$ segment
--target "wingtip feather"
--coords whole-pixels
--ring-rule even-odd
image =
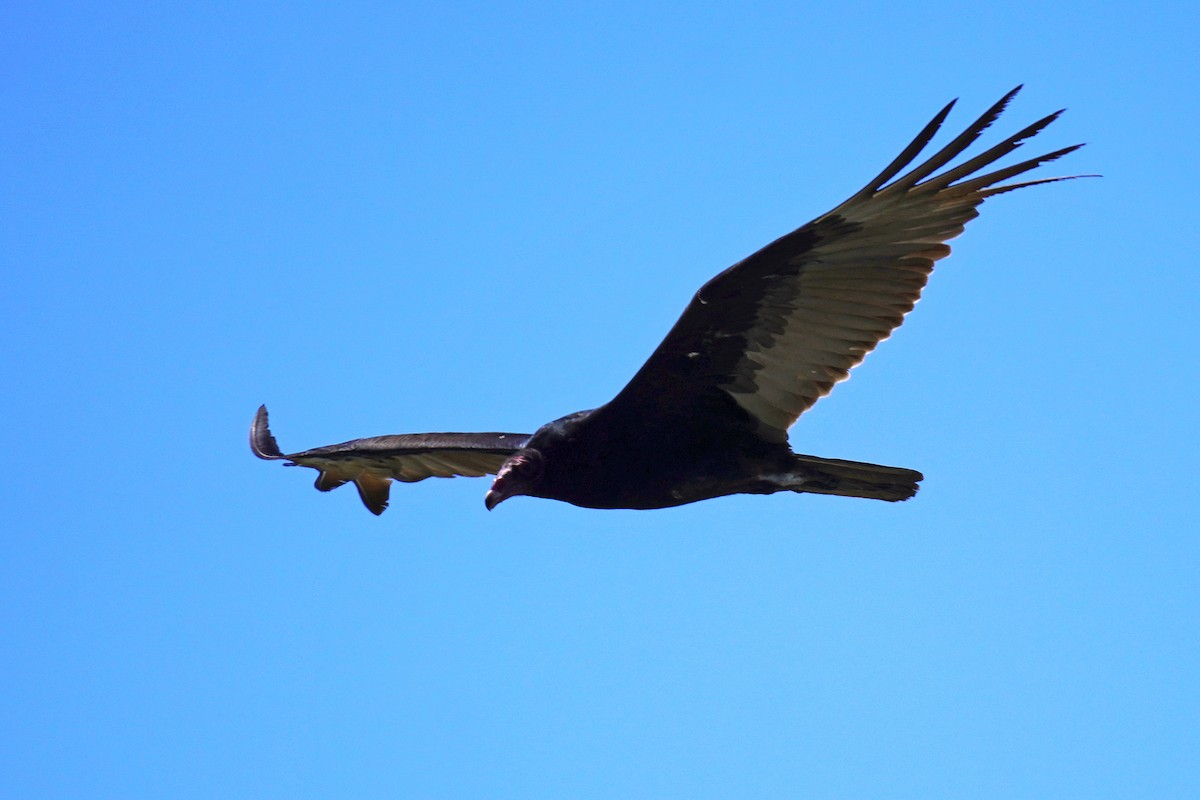
[[[391,481],[387,478],[381,478],[369,472],[363,471],[353,480],[364,506],[373,514],[377,516],[382,514],[388,505]]]
[[[277,460],[286,458],[269,429],[268,414],[265,404],[259,407],[251,427],[249,441],[251,450],[258,458],[266,460]]]

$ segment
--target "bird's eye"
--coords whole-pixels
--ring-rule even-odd
[[[544,461],[541,453],[536,450],[527,450],[514,460],[512,468],[523,481],[535,481],[541,477],[544,467]]]

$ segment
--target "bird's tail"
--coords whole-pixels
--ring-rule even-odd
[[[921,473],[913,470],[845,460],[823,458],[809,455],[795,455],[796,476],[800,479],[791,487],[794,491],[894,501],[903,501],[912,497],[918,492],[918,483],[924,478]]]

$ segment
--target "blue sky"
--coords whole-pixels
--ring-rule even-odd
[[[6,531],[0,539],[0,796],[29,798],[724,797],[793,798],[1185,797],[1200,793],[1197,494],[1196,243],[1197,18],[1187,4],[877,4],[451,4],[436,10],[385,4],[8,3],[0,14],[0,240]],[[1032,147],[1090,144],[1045,172],[1105,175],[989,200],[902,329],[792,430],[798,451],[918,468],[928,476],[917,499],[900,505],[814,496],[735,497],[660,512],[592,511],[522,497],[486,513],[483,481],[462,479],[399,487],[381,519],[366,513],[350,489],[318,495],[309,474],[252,459],[244,439],[256,406],[267,402],[280,444],[294,450],[366,435],[429,430],[532,430],[548,419],[605,402],[630,378],[704,279],[834,205],[875,175],[948,99],[961,97],[956,130],[1018,82],[1028,85],[988,141],[1065,105],[1071,110]]]

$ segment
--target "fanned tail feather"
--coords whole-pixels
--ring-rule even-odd
[[[844,460],[824,458],[806,455],[795,455],[796,472],[804,478],[794,487],[794,491],[801,492],[884,500],[893,502],[907,500],[915,495],[923,475],[915,470]]]

